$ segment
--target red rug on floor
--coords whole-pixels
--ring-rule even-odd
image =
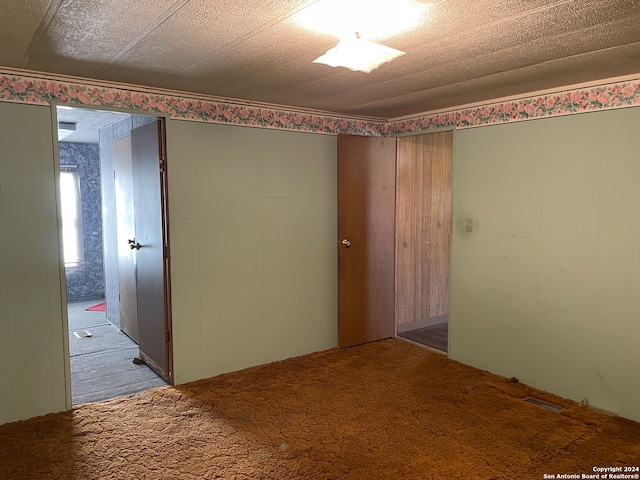
[[[106,304],[107,303],[103,302],[87,308],[86,307],[86,311],[106,311]]]

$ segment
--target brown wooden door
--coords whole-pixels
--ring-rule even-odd
[[[164,154],[164,132],[162,120],[159,120],[131,130],[132,167],[134,192],[135,224],[136,242],[140,247],[136,252],[137,315],[138,323],[140,357],[164,379],[171,380],[170,357],[170,324],[168,314],[168,273],[165,261],[166,241],[164,170],[161,166]]]
[[[343,348],[395,336],[394,270],[395,176],[396,139],[342,135],[338,135],[338,266],[339,346]]]
[[[113,142],[113,152],[115,184],[118,265],[119,295],[119,307],[120,329],[137,343],[139,340],[137,314],[136,263],[136,252],[130,248],[129,240],[135,238],[134,193],[132,178],[132,168],[131,137],[128,136]]]

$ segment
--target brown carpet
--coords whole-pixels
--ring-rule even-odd
[[[344,350],[336,349],[221,376],[178,387],[163,387],[125,398],[77,407],[73,410],[0,426],[0,479],[318,479],[542,479],[544,474],[591,474],[594,467],[640,466],[640,424],[586,410],[573,403],[452,361],[443,356],[400,340],[389,340]],[[563,413],[554,413],[521,400],[530,395],[567,408]]]

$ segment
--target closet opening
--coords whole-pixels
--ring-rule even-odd
[[[453,131],[433,133],[397,138],[396,173],[396,201],[395,252],[396,274],[396,327],[398,336],[447,354],[448,350],[449,312],[449,293],[451,230],[451,212]]]

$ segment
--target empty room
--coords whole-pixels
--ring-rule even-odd
[[[640,21],[640,2],[633,0],[308,0],[290,1],[130,0],[35,0],[0,4],[0,479],[229,479],[481,479],[640,478]]]

